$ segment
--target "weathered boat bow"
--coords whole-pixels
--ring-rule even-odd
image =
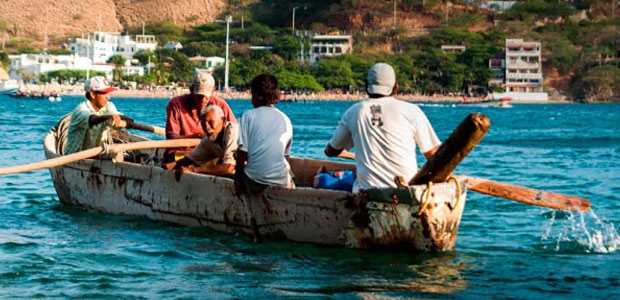
[[[459,225],[465,204],[466,191],[460,189],[461,183],[455,183],[444,183],[425,186],[421,185],[395,189],[390,188],[382,189],[374,189],[363,191],[364,198],[367,202],[363,214],[367,215],[368,224],[360,223],[357,215],[352,218],[353,223],[366,226],[358,226],[359,231],[372,230],[359,239],[360,243],[352,247],[359,248],[392,248],[400,245],[394,242],[399,241],[404,248],[411,248],[428,252],[432,252],[449,250],[454,248]]]
[[[402,249],[433,252],[453,249],[466,199],[466,191],[460,181],[430,185],[418,185],[400,189],[373,189],[355,193],[343,191],[312,188],[312,182],[318,170],[354,170],[354,164],[308,159],[292,158],[291,167],[295,175],[296,189],[269,187],[249,206],[234,194],[233,179],[185,172],[177,182],[173,172],[157,166],[162,151],[156,149],[132,153],[132,161],[114,162],[110,160],[88,159],[49,169],[60,201],[64,204],[107,213],[142,216],[188,226],[200,226],[209,227],[222,232],[253,234],[249,218],[254,217],[261,236],[267,240],[287,240],[325,245],[367,249]],[[44,142],[46,158],[58,157],[57,133],[53,130],[46,135]],[[131,135],[133,140],[142,140],[142,137]]]

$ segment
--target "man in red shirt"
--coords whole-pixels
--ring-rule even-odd
[[[215,87],[215,81],[213,77],[210,73],[202,72],[198,72],[193,79],[189,94],[178,96],[171,99],[166,108],[166,138],[171,139],[194,138],[203,138],[205,135],[201,125],[199,115],[202,108],[208,105],[216,105],[222,108],[225,117],[228,122],[238,123],[235,116],[225,100],[214,95]],[[164,163],[176,161],[175,156],[181,156],[192,150],[187,148],[176,148],[172,149],[167,149],[164,154]]]

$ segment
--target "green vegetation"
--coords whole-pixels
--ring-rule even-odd
[[[286,90],[319,91],[327,89],[363,90],[365,75],[369,66],[378,61],[388,62],[394,66],[397,73],[401,92],[424,94],[454,94],[463,92],[474,86],[487,86],[492,75],[488,68],[489,58],[503,58],[505,38],[521,38],[527,41],[540,41],[543,49],[542,65],[545,72],[557,74],[571,81],[571,90],[560,91],[570,98],[603,101],[609,101],[620,98],[618,73],[620,45],[620,19],[609,14],[612,1],[576,0],[570,1],[548,0],[529,0],[520,2],[504,12],[494,12],[477,7],[469,9],[466,5],[478,4],[482,1],[451,1],[455,5],[446,12],[446,2],[438,0],[399,0],[396,7],[401,18],[395,26],[392,22],[394,2],[351,0],[317,0],[302,4],[283,0],[232,0],[227,2],[234,19],[230,27],[230,57],[229,85],[241,89],[247,88],[252,77],[263,72],[271,72],[277,76]],[[141,78],[127,77],[115,73],[115,79],[162,84],[173,82],[188,82],[199,64],[188,60],[196,55],[225,57],[226,24],[219,22],[182,29],[170,20],[147,23],[145,33],[155,35],[160,45],[173,41],[181,42],[184,48],[179,51],[159,49],[151,53],[139,53],[134,57],[144,65],[150,61],[153,65],[149,74]],[[341,30],[354,36],[354,53],[320,60],[316,65],[299,61],[299,55],[302,50],[307,54],[309,49],[309,39],[292,35],[291,20],[293,7],[297,12],[296,28],[310,30],[323,34]],[[438,22],[422,34],[404,21],[426,17]],[[441,50],[441,45],[463,45],[467,50],[460,53],[447,53]],[[9,43],[25,52],[30,51],[27,41],[12,38]],[[224,69],[219,67],[214,74],[221,87],[224,79]],[[272,46],[273,50],[251,50],[249,46]],[[0,20],[0,30],[9,31],[8,22]],[[489,86],[489,90],[501,90],[500,86]],[[584,15],[577,10],[587,10]]]
[[[10,66],[10,60],[7,53],[3,51],[0,51],[0,68],[5,69],[3,70],[8,71]]]
[[[51,80],[58,82],[67,82],[73,84],[77,82],[78,80],[86,78],[87,70],[59,70],[47,72],[39,76],[39,82],[48,82]],[[90,71],[89,74],[90,77],[95,76],[104,76],[105,74],[101,72]]]

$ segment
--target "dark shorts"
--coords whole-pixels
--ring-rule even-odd
[[[269,185],[262,184],[255,181],[248,177],[244,171],[242,174],[242,180],[248,191],[253,192],[262,192]]]

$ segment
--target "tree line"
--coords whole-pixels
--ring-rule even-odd
[[[569,98],[583,100],[610,101],[620,97],[620,67],[618,57],[620,49],[620,17],[593,15],[596,1],[582,0],[567,1],[549,0],[533,0],[523,1],[500,13],[482,9],[478,6],[472,9],[441,11],[444,1],[428,0],[403,0],[396,3],[398,11],[428,14],[442,22],[440,26],[429,30],[428,34],[416,35],[406,25],[384,26],[369,26],[379,18],[390,19],[393,7],[384,3],[382,10],[370,5],[370,1],[312,1],[305,6],[281,0],[258,1],[250,0],[230,0],[229,5],[234,21],[230,26],[229,85],[241,89],[247,88],[251,79],[259,73],[268,72],[276,74],[284,89],[307,91],[340,90],[363,90],[365,76],[369,66],[378,61],[390,63],[396,70],[401,92],[423,95],[461,93],[474,86],[488,87],[491,91],[502,91],[502,86],[487,86],[493,75],[487,66],[490,58],[504,58],[505,38],[521,38],[527,41],[539,41],[542,45],[542,63],[547,77],[552,73],[568,81],[569,88],[559,91]],[[205,24],[189,28],[181,28],[169,20],[147,23],[146,33],[155,35],[160,45],[170,41],[180,41],[184,47],[179,51],[161,48],[151,52],[140,52],[134,57],[140,64],[155,63],[150,73],[140,78],[123,76],[122,71],[115,71],[115,81],[128,80],[162,85],[190,81],[198,64],[188,60],[195,55],[225,57],[226,23]],[[299,17],[298,27],[324,33],[336,28],[349,30],[353,37],[354,53],[322,59],[316,64],[299,61],[299,53],[310,49],[309,39],[292,35],[289,12],[296,4],[305,17]],[[351,28],[350,19],[342,14],[353,11],[364,18],[363,28]],[[441,50],[441,45],[462,45],[467,49],[460,53],[447,53]],[[214,73],[216,79],[223,83],[225,68],[217,68]],[[250,46],[271,46],[273,50],[250,50]],[[125,63],[121,58],[114,57],[109,61],[119,66]],[[451,1],[456,4],[468,5],[475,1]],[[473,32],[472,27],[485,28]],[[585,12],[585,16],[576,18],[581,12]]]

